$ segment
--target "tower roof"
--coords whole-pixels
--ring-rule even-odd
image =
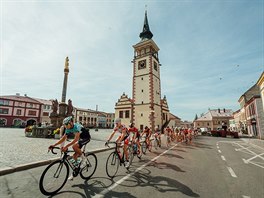
[[[150,30],[147,17],[147,11],[145,11],[145,15],[143,29],[139,36],[142,40],[149,39],[151,39],[153,36],[152,32]]]

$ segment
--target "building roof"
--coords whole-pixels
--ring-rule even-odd
[[[19,101],[23,102],[36,103],[40,104],[42,103],[37,100],[32,98],[25,95],[26,96],[14,95],[9,95],[7,96],[0,96],[0,98],[10,100]]]
[[[52,105],[52,101],[50,98],[50,100],[35,98],[33,98],[33,99],[38,101],[43,104],[48,105]]]
[[[205,121],[212,120],[212,116],[210,112],[207,112],[207,113],[195,120],[196,121]]]
[[[259,86],[261,86],[261,85],[264,81],[264,72],[262,72],[262,73],[258,80],[256,84]]]
[[[212,117],[232,117],[233,113],[234,112],[230,109],[212,109],[214,110],[209,110],[210,113]]]
[[[171,113],[169,113],[169,119],[173,119],[180,120],[182,119],[180,118],[175,115]]]

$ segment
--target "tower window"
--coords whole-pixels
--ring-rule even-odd
[[[142,91],[143,93],[143,88]]]
[[[143,117],[143,113],[141,113],[141,117]]]
[[[143,105],[143,100],[142,103]]]
[[[157,64],[158,63],[154,62],[154,68],[157,72]]]
[[[140,79],[143,80],[143,77]]]

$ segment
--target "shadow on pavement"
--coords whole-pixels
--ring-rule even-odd
[[[169,178],[162,176],[151,176],[150,173],[152,172],[148,171],[150,172],[146,174],[145,173],[137,172],[127,181],[130,185],[123,184],[125,183],[120,184],[121,186],[132,187],[137,186],[144,187],[146,186],[154,188],[153,193],[155,193],[154,189],[155,190],[162,193],[165,193],[170,191],[175,192],[181,192],[181,193],[191,197],[200,197],[200,195],[192,191],[189,187],[178,181],[174,179]],[[135,183],[136,184],[131,184],[131,183]],[[108,194],[111,195],[111,193]]]

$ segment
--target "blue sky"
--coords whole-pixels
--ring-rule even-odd
[[[223,1],[213,0],[203,1],[68,1],[10,1],[1,1],[1,95],[26,94],[31,97],[61,100],[64,73],[63,73],[65,57],[69,55],[70,63],[70,71],[68,80],[67,99],[71,98],[75,107],[95,109],[97,104],[100,111],[114,112],[114,105],[124,91],[131,98],[132,84],[132,72],[133,46],[140,41],[139,34],[142,30],[144,18],[145,7],[146,3],[150,28],[153,34],[153,39],[160,48],[159,55],[161,65],[161,76],[162,96],[166,95],[171,112],[184,120],[193,120],[196,114],[207,112],[208,108],[230,108],[235,111],[239,108],[238,98],[257,81],[264,69],[263,9],[264,5],[262,0],[245,1],[241,0]]]

